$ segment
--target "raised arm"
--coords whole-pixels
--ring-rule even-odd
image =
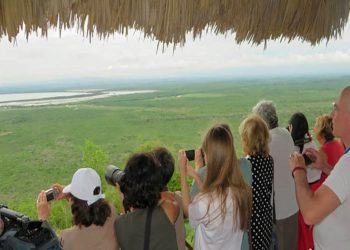
[[[323,184],[315,193],[311,190],[307,181],[305,165],[304,159],[302,155],[298,153],[293,153],[290,157],[289,161],[291,170],[294,177],[296,192],[296,196],[299,208],[304,218],[306,224],[312,225],[316,224],[320,222],[339,206],[341,203],[338,197],[330,188]],[[320,164],[321,159],[318,159]]]
[[[191,203],[191,199],[189,193],[189,189],[187,181],[187,165],[188,161],[184,150],[180,150],[178,154],[178,160],[180,175],[181,190],[182,198],[182,205],[184,213],[185,216],[188,217],[188,212],[189,204]]]

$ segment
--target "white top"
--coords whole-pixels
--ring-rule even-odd
[[[287,129],[283,128],[275,128],[270,130],[271,141],[269,145],[270,149],[270,154],[273,158],[274,162],[274,185],[276,212],[276,219],[279,220],[287,218],[295,214],[298,210],[296,199],[294,181],[292,177],[289,165],[289,155],[294,152],[294,143],[292,138],[290,134]]]
[[[189,221],[191,225],[195,230],[195,237],[194,250],[223,250],[227,249],[234,250],[240,250],[242,242],[243,232],[242,230],[236,228],[235,219],[233,219],[234,209],[234,202],[230,197],[231,191],[226,202],[226,214],[225,218],[222,218],[220,208],[220,202],[217,196],[213,195],[213,199],[211,202],[208,194],[204,195],[198,194],[190,205],[189,208]],[[210,202],[210,211],[206,214],[209,202]]]
[[[313,168],[309,166],[308,165],[306,169],[307,171],[307,177],[308,183],[312,183],[319,180],[321,176],[322,171],[318,169]],[[308,148],[312,148],[317,150],[317,147],[313,140],[304,144],[303,152]],[[300,151],[298,146],[295,146],[295,151],[299,153]]]
[[[315,225],[313,231],[315,250],[325,250],[346,249],[350,249],[350,154],[348,153],[340,158],[333,170],[324,183],[326,185],[337,195],[341,203],[339,207],[338,207],[317,225]]]

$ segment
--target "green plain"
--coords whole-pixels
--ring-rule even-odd
[[[38,192],[46,189],[56,182],[68,184],[77,168],[84,167],[83,153],[86,148],[86,140],[90,140],[96,148],[102,150],[107,156],[108,162],[123,167],[129,157],[132,153],[154,145],[161,145],[170,149],[176,159],[178,149],[188,149],[200,146],[206,130],[215,123],[222,122],[229,123],[234,134],[237,153],[242,156],[238,131],[239,124],[259,100],[264,99],[273,100],[276,104],[281,126],[285,127],[290,116],[295,112],[305,112],[311,128],[317,115],[331,111],[333,102],[343,87],[349,85],[350,78],[322,79],[290,80],[282,79],[258,81],[217,82],[185,84],[158,84],[142,85],[142,89],[155,89],[159,91],[152,93],[120,96],[67,105],[19,108],[0,108],[0,203],[5,203],[11,208],[36,219],[35,203]],[[60,201],[53,205],[51,222],[57,231],[70,225],[70,221],[62,218],[62,213],[70,214],[69,208]],[[117,205],[117,197],[112,187],[108,186],[106,193],[108,199]],[[171,189],[179,189],[177,174],[172,182]]]

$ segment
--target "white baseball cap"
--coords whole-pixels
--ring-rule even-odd
[[[90,168],[80,168],[74,173],[71,184],[67,185],[63,190],[63,193],[70,193],[78,199],[87,201],[87,204],[90,205],[102,198],[106,198],[104,194],[102,194],[101,181],[100,177],[94,169]],[[95,189],[99,187],[99,194],[94,194]]]

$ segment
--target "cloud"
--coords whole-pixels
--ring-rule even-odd
[[[138,76],[159,76],[188,74],[192,72],[211,71],[226,69],[248,69],[252,71],[262,68],[279,68],[283,71],[286,66],[294,66],[313,65],[315,73],[326,64],[331,68],[341,64],[350,66],[350,23],[344,30],[342,39],[323,42],[313,48],[308,43],[297,41],[288,42],[270,41],[266,50],[261,46],[246,44],[237,45],[232,35],[226,35],[203,34],[201,38],[194,41],[190,33],[187,37],[187,41],[184,47],[172,51],[172,47],[167,48],[164,53],[157,51],[157,42],[143,37],[141,31],[130,32],[128,38],[117,34],[107,40],[92,39],[91,42],[80,34],[76,34],[76,29],[63,31],[60,39],[57,30],[49,30],[48,39],[32,35],[27,42],[23,33],[17,38],[17,44],[10,44],[5,37],[0,42],[0,85],[16,82],[25,84],[27,82],[71,78]]]

